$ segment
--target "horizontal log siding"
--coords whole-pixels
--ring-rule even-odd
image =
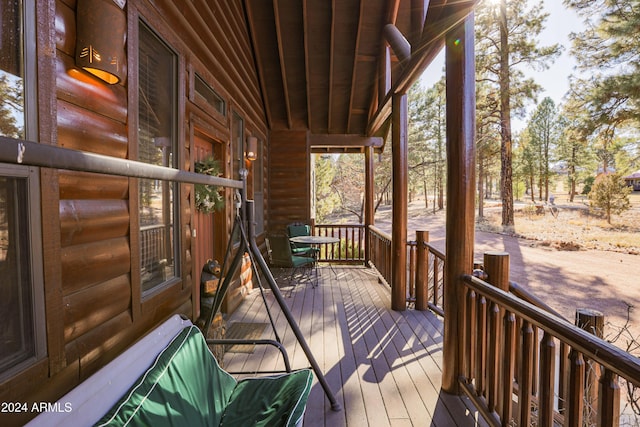
[[[60,260],[63,319],[47,318],[48,322],[62,322],[67,364],[79,361],[79,378],[96,370],[100,364],[90,365],[88,361],[112,358],[116,352],[130,343],[119,338],[118,328],[132,325],[132,286],[131,275],[130,222],[128,180],[101,175],[59,171]],[[127,86],[102,84],[75,68],[75,2],[57,1],[56,6],[56,87],[57,111],[56,119],[57,146],[119,158],[128,158],[127,110]]]
[[[310,215],[309,152],[306,142],[307,135],[306,131],[274,131],[271,135],[269,151],[269,204],[268,231],[274,233],[284,233],[288,224],[295,222],[310,222]]]
[[[194,272],[191,259],[192,185],[181,184],[179,198],[182,207],[174,225],[179,228],[181,282],[157,294],[146,304],[141,299],[136,271],[139,267],[136,224],[137,180],[92,173],[43,169],[42,175],[52,180],[43,183],[43,190],[49,193],[41,214],[50,226],[43,243],[45,261],[49,267],[45,278],[48,358],[27,371],[4,382],[0,388],[0,401],[55,401],[75,385],[111,360],[121,351],[173,313],[193,315],[192,293]],[[177,151],[181,169],[192,170],[193,158],[190,148],[196,119],[201,129],[215,129],[215,136],[228,146],[228,156],[236,149],[230,145],[229,115],[232,109],[242,116],[246,124],[245,134],[257,135],[265,142],[267,138],[267,126],[242,1],[208,2],[201,0],[189,2],[129,0],[125,9],[128,18],[141,16],[179,55],[179,147]],[[107,85],[77,68],[74,61],[76,36],[75,0],[58,0],[54,2],[38,2],[38,17],[50,17],[38,23],[36,39],[43,40],[38,52],[54,72],[40,75],[39,100],[56,113],[40,117],[40,128],[51,129],[50,141],[44,136],[42,142],[82,151],[135,160],[135,131],[130,128],[129,117],[136,117],[128,104],[132,89],[127,78],[122,84]],[[194,103],[189,82],[196,71],[225,99],[227,110],[223,120]],[[137,42],[133,34],[127,34],[127,52],[136,52]],[[29,418],[24,416],[7,419],[8,425],[21,425]],[[126,67],[136,68],[135,58],[127,58]],[[54,53],[48,51],[47,39],[56,44]],[[128,22],[128,28],[135,28],[136,22]]]

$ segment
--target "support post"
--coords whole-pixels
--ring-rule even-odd
[[[407,145],[408,133],[408,106],[406,94],[395,94],[393,98],[392,117],[392,171],[393,181],[392,228],[392,282],[391,309],[398,311],[406,310],[407,254],[407,221],[408,149]]]
[[[428,252],[426,245],[429,240],[429,231],[416,231],[417,252],[416,271],[415,285],[416,289],[416,296],[415,309],[423,311],[428,310],[428,277],[429,273],[428,264]]]
[[[602,374],[600,365],[590,360],[585,360],[585,391],[583,419],[587,421],[592,425],[595,425],[597,421],[597,412],[599,412],[599,386],[598,379]],[[600,338],[603,338],[605,320],[605,316],[602,312],[595,310],[583,308],[577,308],[575,314],[575,325],[584,330]]]
[[[446,111],[447,159],[448,163],[447,174],[446,252],[447,258],[445,265],[444,305],[445,317],[444,326],[442,390],[449,393],[460,394],[458,379],[462,374],[462,351],[465,333],[463,324],[465,303],[463,275],[472,273],[473,262],[475,199],[475,78],[474,55],[474,16],[472,12],[464,21],[452,29],[446,36],[446,90],[447,102]]]
[[[372,241],[369,230],[369,226],[374,225],[374,190],[375,186],[374,177],[374,148],[368,145],[365,149],[365,204],[364,208],[365,220],[365,266],[368,266],[371,259],[372,245]]]
[[[509,254],[505,252],[488,252],[484,254],[484,270],[488,278],[488,283],[506,292],[509,292]]]

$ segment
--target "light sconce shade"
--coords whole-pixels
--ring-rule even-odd
[[[255,161],[257,158],[258,142],[257,138],[254,136],[249,136],[247,139],[247,145],[245,154],[245,158],[250,161]]]
[[[126,68],[125,42],[126,36],[126,16],[123,10],[125,0],[109,0],[77,0],[76,25],[76,55],[75,59],[76,65],[100,78],[109,84],[115,84],[120,82],[125,78]]]

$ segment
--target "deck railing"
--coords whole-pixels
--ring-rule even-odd
[[[392,283],[391,276],[392,272],[391,265],[391,242],[392,240],[391,235],[374,226],[369,226],[368,230],[370,246],[370,255],[369,266],[377,270],[380,277],[383,280],[388,284]]]
[[[314,235],[321,236],[326,236],[338,238],[340,242],[333,244],[326,244],[320,245],[319,261],[324,262],[351,263],[363,263],[365,250],[365,226],[361,224],[316,224],[314,227]]]
[[[640,385],[640,361],[624,351],[563,319],[475,277],[467,276],[465,280],[466,286],[465,328],[463,364],[464,375],[459,380],[466,393],[484,413],[485,417],[494,425],[555,425],[578,426],[586,425],[617,426],[620,421],[620,394],[619,377],[636,386]]]
[[[408,284],[409,302],[414,303],[419,308],[421,308],[418,299],[420,295],[420,286],[427,290],[425,297],[429,309],[442,316],[444,315],[444,272],[445,254],[423,239],[412,240],[407,242],[409,254],[409,261],[407,282]],[[422,245],[423,251],[419,250],[419,245]]]
[[[486,268],[489,283],[472,276],[465,277],[466,288],[464,292],[466,303],[461,309],[463,319],[462,374],[459,379],[461,388],[473,401],[490,425],[549,426],[619,426],[621,417],[636,416],[632,414],[621,414],[621,383],[627,384],[624,393],[633,401],[636,387],[640,387],[640,360],[626,352],[568,321],[541,300],[509,280],[507,268]],[[408,241],[408,301],[417,304],[419,286],[428,285],[428,308],[443,316],[443,268],[446,256],[426,242]],[[375,227],[368,227],[371,234],[371,263],[387,282],[391,284],[391,236]],[[626,425],[638,425],[636,420],[624,420]],[[507,277],[496,278],[496,272],[506,273]],[[421,269],[420,262],[427,263]]]

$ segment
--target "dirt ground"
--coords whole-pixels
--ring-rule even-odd
[[[516,202],[515,228],[505,233],[500,225],[501,208],[497,202],[488,202],[485,206],[485,218],[477,221],[475,237],[475,258],[481,261],[484,253],[490,251],[504,251],[510,254],[510,278],[532,292],[572,322],[578,308],[587,308],[601,311],[606,317],[605,337],[611,340],[625,326],[623,335],[615,343],[625,349],[636,337],[640,342],[640,308],[640,289],[640,194],[632,194],[632,209],[619,216],[615,216],[610,225],[598,214],[590,211],[585,201],[579,199],[571,203],[561,195],[555,196],[559,212],[556,218],[547,211],[544,215],[532,214],[527,202]],[[431,208],[425,210],[424,201],[411,202],[408,212],[409,222],[408,239],[415,239],[415,230],[429,230],[430,241],[441,250],[445,250],[445,211],[433,212]],[[382,206],[376,216],[376,226],[390,231],[391,206]]]

